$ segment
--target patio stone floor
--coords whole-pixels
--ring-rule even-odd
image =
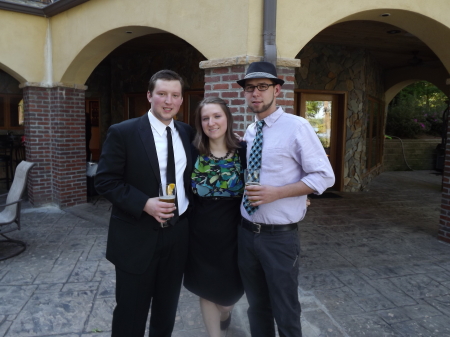
[[[372,182],[368,191],[356,193],[333,192],[343,197],[313,199],[305,219],[299,226],[302,252],[299,279],[299,293],[303,311],[301,317],[304,337],[335,336],[403,336],[450,336],[450,245],[437,241],[441,196],[441,177],[430,171],[385,172]],[[115,304],[114,294],[115,286],[114,268],[104,257],[110,204],[102,198],[96,198],[92,202],[63,210],[52,207],[33,208],[26,202],[22,215],[22,231],[9,233],[12,238],[25,240],[29,246],[23,254],[0,263],[0,337],[51,336],[85,337],[92,336],[110,336],[111,314]],[[182,288],[173,337],[207,337],[202,320],[197,297]],[[250,336],[246,311],[248,305],[244,296],[236,305],[230,328],[221,335],[227,337]],[[1,247],[0,256],[6,252]]]

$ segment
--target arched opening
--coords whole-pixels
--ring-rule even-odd
[[[23,91],[19,86],[19,81],[8,73],[0,69],[0,154],[8,160],[2,160],[2,164],[0,168],[0,190],[5,191],[11,183],[15,167],[19,159],[19,153],[22,153],[22,137],[24,133],[23,95]],[[25,159],[20,156],[20,160]]]
[[[19,103],[22,101],[23,97],[22,89],[18,87],[20,83],[12,76],[0,69],[0,134],[13,133],[23,134],[23,115],[21,116]]]
[[[67,69],[63,70],[63,74],[61,77],[61,82],[67,84],[81,84],[85,83],[96,67],[112,52],[117,48],[123,49],[123,45],[130,41],[130,46],[134,45],[131,41],[144,36],[155,35],[154,40],[156,41],[161,34],[167,34],[161,36],[177,36],[167,32],[156,28],[140,26],[127,26],[125,27],[119,27],[106,32],[98,36],[84,46],[80,51],[73,59]],[[159,47],[164,46],[165,41],[160,39],[154,47]],[[134,41],[135,45],[133,48],[144,49],[146,43],[141,47]],[[169,39],[167,45],[173,44]],[[149,39],[145,38],[142,41]]]
[[[185,81],[184,96],[184,105],[177,116],[177,119],[188,123],[191,121],[196,103],[203,97],[204,77],[204,71],[198,67],[200,61],[206,60],[204,56],[187,42],[172,34],[166,33],[158,33],[145,35],[131,40],[122,44],[109,53],[92,72],[85,83],[88,88],[86,92],[86,111],[89,117],[92,130],[91,134],[90,147],[92,154],[92,160],[98,160],[102,144],[109,126],[127,119],[141,116],[148,111],[149,105],[146,96],[149,78],[156,72],[162,69],[172,69],[181,75]]]
[[[429,46],[409,32],[387,23],[364,20],[342,22],[328,27],[315,36],[296,56],[302,60],[302,67],[296,70],[297,94],[297,113],[301,114],[301,106],[305,104],[307,97],[303,93],[340,95],[345,103],[335,104],[336,110],[331,113],[331,138],[335,143],[331,146],[330,155],[337,179],[341,184],[339,190],[350,191],[364,190],[372,179],[382,172],[384,138],[385,106],[389,98],[404,85],[426,73],[436,83],[444,85],[447,72],[442,62]]]
[[[384,154],[383,171],[433,170],[442,171],[444,166],[444,155],[446,140],[446,127],[448,115],[445,111],[448,107],[448,96],[432,83],[425,81],[416,81],[402,88],[387,106],[385,147]]]
[[[304,231],[307,237],[320,231],[327,239],[316,239],[315,246],[304,244],[306,263],[311,262],[309,280],[317,281],[316,275],[344,275],[349,268],[357,267],[359,276],[364,276],[370,279],[389,279],[396,284],[395,293],[408,293],[403,282],[414,282],[414,290],[425,287],[428,280],[412,274],[416,272],[426,274],[425,268],[413,269],[419,260],[425,261],[427,269],[432,261],[427,261],[427,255],[438,246],[435,239],[436,235],[449,236],[448,213],[446,209],[449,202],[448,197],[443,200],[441,223],[448,227],[438,233],[438,226],[440,195],[440,178],[427,172],[387,172],[374,179],[382,170],[382,163],[372,168],[371,164],[383,158],[385,105],[387,101],[386,89],[398,84],[397,90],[424,77],[419,76],[419,69],[431,70],[434,66],[448,78],[448,69],[438,64],[450,61],[443,51],[439,55],[429,42],[448,37],[437,29],[432,40],[423,39],[423,35],[431,33],[433,25],[427,26],[423,20],[413,20],[419,14],[409,13],[409,22],[398,22],[394,27],[380,24],[380,31],[374,31],[379,22],[364,21],[346,22],[330,26],[305,45],[299,55],[304,69],[299,69],[296,75],[298,87],[305,90],[344,91],[347,98],[345,122],[344,155],[346,191],[366,189],[367,193],[343,194],[344,198],[317,204],[322,213],[309,214],[311,227]],[[348,296],[326,288],[329,284],[316,287],[320,299],[327,303],[334,303]],[[395,72],[395,67],[410,71],[410,76],[386,86],[389,75]],[[422,48],[418,54],[413,54],[417,49],[406,48],[401,42],[402,34],[404,38],[411,38],[410,43]],[[353,321],[346,320],[346,332],[350,331],[367,312],[363,312]],[[364,331],[357,331],[356,336],[369,333],[382,334],[371,327]],[[402,324],[396,325],[387,320],[389,326],[380,321],[386,328],[402,328]],[[370,294],[362,292],[353,298],[359,302]],[[356,20],[370,20],[368,14],[349,18]],[[347,2],[343,7],[354,9],[359,4]],[[383,294],[388,300],[396,301],[390,291]],[[319,270],[318,264],[325,262],[324,254],[330,263]],[[406,49],[396,57],[394,48]],[[387,304],[391,307],[406,305],[403,303]],[[366,6],[377,6],[366,2],[358,2]],[[420,29],[424,31],[421,37],[416,34]],[[373,49],[373,43],[379,44],[379,49]],[[432,50],[433,55],[426,52],[425,47]],[[323,254],[324,246],[331,249]],[[382,9],[378,15],[391,10]],[[374,282],[369,285],[380,290]],[[393,29],[401,32],[386,33]],[[394,277],[403,276],[401,282]],[[332,247],[333,240],[340,242]],[[391,38],[401,40],[392,43]],[[346,258],[338,262],[341,255]],[[405,29],[414,25],[413,30]],[[339,27],[344,29],[339,35]],[[350,307],[357,307],[353,302]]]

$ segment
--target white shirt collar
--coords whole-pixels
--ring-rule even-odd
[[[172,119],[169,125],[165,125],[165,124],[155,117],[150,109],[148,113],[150,123],[152,126],[160,136],[162,136],[166,130],[166,127],[169,126],[173,132],[174,128],[174,120]]]
[[[282,108],[278,106],[277,110],[276,110],[268,116],[264,118],[265,124],[266,126],[271,127],[278,119],[284,112]],[[255,116],[255,122],[258,122],[259,120],[257,117],[257,113]]]

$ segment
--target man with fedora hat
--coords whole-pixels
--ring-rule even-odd
[[[307,195],[311,193],[321,194],[334,184],[334,174],[324,149],[310,124],[304,118],[287,113],[275,105],[284,81],[278,78],[275,66],[268,62],[255,62],[249,66],[244,79],[236,82],[243,87],[247,104],[250,110],[255,113],[255,122],[248,127],[244,137],[248,148],[247,156],[248,170],[259,170],[259,185],[247,186],[241,207],[242,220],[238,240],[239,253],[238,262],[249,305],[248,314],[252,337],[275,337],[274,318],[277,324],[280,337],[301,337],[300,314],[301,310],[298,298],[298,279],[300,247],[297,225],[305,216]]]

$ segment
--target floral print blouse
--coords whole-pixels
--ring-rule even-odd
[[[217,161],[207,156],[198,155],[191,178],[191,184],[194,194],[204,197],[229,197],[242,196],[244,190],[243,171],[237,150],[232,157]]]

